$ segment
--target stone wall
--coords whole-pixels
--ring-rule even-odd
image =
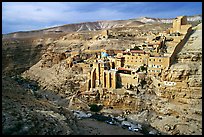
[[[134,86],[138,85],[138,78],[135,77],[135,80],[133,75],[132,75],[120,73],[118,73],[118,77],[120,78],[118,78],[121,83],[124,87],[129,87],[130,85],[134,85]]]
[[[170,58],[168,57],[149,57],[148,62],[148,74],[152,75],[155,74],[161,73],[163,69],[165,69],[169,68],[170,64]]]
[[[172,64],[173,63],[176,57],[176,56],[181,50],[188,39],[191,33],[192,32],[188,31],[186,35],[185,35],[183,39],[181,39],[181,40],[176,46],[172,54],[171,53],[170,64]],[[191,28],[189,28],[190,31]]]
[[[137,68],[144,65],[145,63],[147,65],[149,55],[147,54],[137,54],[139,55],[135,54],[133,55],[123,55],[124,58],[125,56],[125,64],[124,62],[125,66],[125,67],[130,66],[132,68]]]

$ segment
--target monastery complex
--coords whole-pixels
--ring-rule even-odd
[[[103,49],[99,50],[84,50],[82,54],[91,55],[95,54],[95,58],[94,61],[82,67],[87,70],[86,91],[100,91],[106,89],[112,91],[112,90],[123,89],[123,88],[128,89],[140,86],[144,86],[146,77],[150,77],[156,87],[161,88],[167,86],[177,86],[182,83],[170,81],[166,81],[162,79],[162,72],[168,70],[172,64],[174,64],[177,53],[181,50],[188,38],[192,30],[192,26],[187,23],[187,16],[179,16],[173,20],[173,27],[155,36],[149,37],[140,45],[132,49],[120,50],[107,50]],[[72,58],[76,58],[77,55],[81,54],[80,52],[72,51],[71,54],[71,58],[67,59],[67,63],[70,68],[74,65]],[[101,39],[106,38],[110,35],[107,29],[101,33],[101,35],[97,37]]]

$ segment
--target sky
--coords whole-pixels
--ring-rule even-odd
[[[202,2],[2,2],[2,33],[5,34],[13,32],[34,30],[46,28],[55,26],[75,23],[86,22],[90,22],[102,20],[122,20],[143,17],[171,18],[175,18],[176,16],[187,15],[193,15],[202,14]]]

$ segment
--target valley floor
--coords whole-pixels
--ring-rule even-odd
[[[103,122],[98,121],[93,119],[81,119],[83,120],[79,120],[78,123],[80,125],[79,128],[80,133],[78,134],[83,135],[144,135],[141,133],[129,131],[126,129],[124,129],[115,125],[109,125]]]

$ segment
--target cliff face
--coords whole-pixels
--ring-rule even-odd
[[[45,35],[41,36],[41,35],[33,37],[27,38],[16,38],[6,39],[2,39],[2,69],[3,75],[5,74],[12,75],[19,74],[23,72],[38,62],[43,54],[44,54],[49,45],[62,36],[60,35],[55,35]]]
[[[177,57],[177,63],[173,64],[169,70],[163,73],[163,80],[168,81],[175,82],[178,84],[175,86],[167,86],[156,91],[160,94],[160,99],[166,99],[169,101],[158,105],[159,102],[152,103],[152,107],[155,108],[156,113],[161,113],[161,119],[154,119],[151,125],[157,128],[170,134],[202,134],[202,65],[202,45],[201,47],[202,39],[202,35],[201,37],[202,31],[201,24],[194,28],[195,30]]]
[[[177,82],[181,82],[186,83],[187,87],[201,87],[202,85],[202,44],[201,46],[202,40],[202,36],[201,38],[202,32],[202,24],[200,24],[194,28],[194,31],[187,42],[182,49],[180,53],[178,53],[177,58],[177,63],[172,65],[171,68],[163,73],[163,80],[168,81]]]
[[[34,44],[32,44],[32,40],[27,40],[23,39],[25,40],[6,40],[1,43],[3,43],[2,50],[2,68],[3,74],[7,74],[11,75],[16,73],[20,73],[24,71],[36,63],[37,63],[41,56],[44,49],[45,51],[46,47],[39,46]]]

